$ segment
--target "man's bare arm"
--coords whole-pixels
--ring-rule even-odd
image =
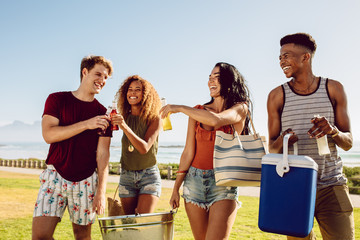
[[[88,129],[93,129],[100,128],[104,131],[109,125],[109,118],[105,115],[100,115],[87,120],[78,122],[74,124],[66,126],[59,126],[59,119],[50,115],[44,115],[42,119],[42,134],[45,141],[50,144],[50,143],[59,142],[70,138]]]
[[[93,210],[98,214],[103,214],[105,210],[105,204],[106,206],[105,198],[107,179],[108,178],[109,164],[110,151],[109,151],[111,139],[110,137],[99,137],[99,141],[98,143],[96,161],[97,159],[98,185],[93,204]]]

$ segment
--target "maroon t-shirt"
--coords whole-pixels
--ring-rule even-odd
[[[96,153],[99,136],[97,128],[93,130],[86,130],[68,139],[58,142],[50,144],[49,152],[46,161],[47,164],[52,164],[60,175],[65,179],[71,181],[80,181],[92,175],[97,167],[96,157]],[[59,119],[59,126],[67,126],[81,121],[86,120],[98,115],[104,115],[106,112],[106,108],[95,99],[91,102],[85,102],[78,99],[70,92],[58,92],[56,93],[50,94],[46,101],[43,115],[50,115]],[[110,126],[106,131],[105,136],[112,137],[112,132]]]

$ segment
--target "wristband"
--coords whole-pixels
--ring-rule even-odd
[[[180,173],[176,173],[176,175],[186,175],[186,173],[182,172],[178,172]]]
[[[181,170],[177,171],[176,170],[176,175],[186,175],[187,174],[187,170],[183,171],[179,171]]]
[[[335,137],[339,134],[339,130],[335,127],[334,127],[336,131],[336,133],[330,136],[333,138]]]

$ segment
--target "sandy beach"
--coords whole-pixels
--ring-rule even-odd
[[[0,171],[15,172],[15,173],[30,174],[40,175],[40,173],[44,170],[40,169],[20,168],[14,167],[4,167],[0,166]],[[240,196],[246,196],[259,197],[260,195],[260,187],[239,187],[239,190]],[[359,208],[360,208],[360,195],[358,195],[350,194],[351,199],[354,207]],[[162,179],[162,187],[167,188],[173,188],[174,182],[175,181],[171,180]],[[109,175],[108,180],[108,182],[115,183],[119,182],[119,176],[117,175]]]

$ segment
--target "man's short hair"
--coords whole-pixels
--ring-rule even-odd
[[[311,35],[306,33],[296,33],[294,34],[290,34],[283,37],[280,41],[280,46],[282,46],[286,44],[293,43],[293,44],[302,46],[306,48],[313,54],[315,53],[317,46],[315,41]]]
[[[108,76],[111,76],[113,72],[113,68],[112,63],[111,61],[102,56],[98,56],[90,55],[85,57],[84,57],[81,62],[80,76],[82,81],[83,74],[82,76],[82,71],[85,67],[89,72],[96,64],[101,64],[108,69]]]

